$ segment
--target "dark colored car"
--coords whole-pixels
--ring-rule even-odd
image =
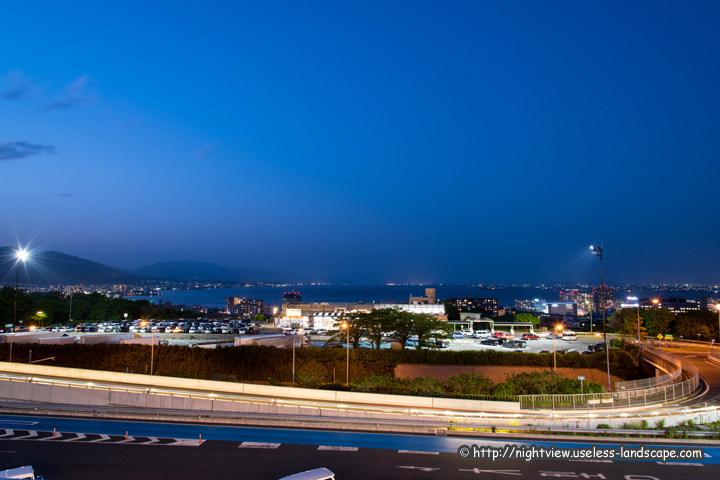
[[[539,340],[539,336],[538,336],[534,334],[523,334],[521,338],[523,340]]]
[[[496,338],[488,338],[490,339],[485,339],[481,341],[481,344],[486,345],[491,345],[496,346],[502,343],[501,340],[500,340]]]

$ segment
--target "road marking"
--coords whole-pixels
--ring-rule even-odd
[[[76,433],[77,437],[75,438],[65,440],[63,440],[68,442],[80,440],[87,438],[85,434],[80,433]]]
[[[667,465],[688,466],[699,466],[701,467],[705,465],[700,463],[682,462],[656,462],[657,464],[662,465]]]
[[[317,450],[334,451],[358,451],[358,447],[354,447],[334,446],[319,446]]]
[[[150,440],[151,441],[146,444],[149,444],[158,443],[159,441],[159,439],[155,437],[148,437]]]
[[[13,440],[26,439],[30,438],[34,438],[38,437],[38,435],[37,431],[28,431],[29,435],[24,436],[20,437],[13,438]]]
[[[206,440],[184,439],[174,439],[177,440],[173,443],[169,443],[163,444],[158,443],[159,445],[170,446],[199,446],[200,444],[205,442]]]
[[[460,469],[460,471],[464,471],[476,473],[489,473],[520,476],[522,475],[519,470],[483,470],[476,468],[471,469]]]
[[[87,442],[88,443],[93,443],[102,442],[110,439],[110,436],[108,435],[102,434],[98,434],[101,438]]]
[[[282,444],[276,443],[272,443],[252,442],[243,442],[238,448],[248,448],[271,449],[276,449]]]
[[[120,443],[118,444],[134,442],[135,438],[132,436],[127,436],[126,439],[115,443]]]
[[[406,450],[399,450],[398,453],[411,454],[415,454],[434,455],[439,455],[439,452],[426,451]]]
[[[398,466],[397,468],[407,469],[416,470],[427,472],[430,472],[440,470],[440,468],[423,467],[411,466]]]
[[[28,421],[20,421],[4,420],[0,423],[3,424],[23,425],[27,425],[29,426],[38,424],[38,422]]]
[[[0,437],[10,436],[14,435],[14,431],[9,429],[5,429],[6,434],[0,435]]]
[[[52,436],[41,438],[38,440],[41,441],[54,440],[62,438],[62,434],[61,432],[57,432],[54,436]]]

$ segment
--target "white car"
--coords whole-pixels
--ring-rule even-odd
[[[489,338],[490,336],[490,331],[488,330],[479,330],[475,331],[473,336],[476,338],[480,339],[485,338]]]

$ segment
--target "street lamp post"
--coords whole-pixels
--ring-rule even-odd
[[[299,328],[301,329],[296,329],[296,330],[293,334],[293,365],[292,384],[293,389],[295,386],[295,347],[297,336],[298,333],[303,334],[304,330],[305,329]]]
[[[720,304],[716,304],[716,307],[718,311],[718,329],[719,327],[718,334],[718,338],[716,339],[716,343],[720,342]]]
[[[345,322],[340,326],[347,331],[347,359],[346,380],[346,385],[349,386],[349,359],[350,355],[349,350],[350,345],[349,338],[349,323]]]
[[[643,303],[644,304],[649,302],[647,300],[643,302],[640,301],[639,297],[628,297],[628,300],[637,300],[637,325],[638,333],[637,331],[638,337],[638,346],[640,346],[641,339],[640,334],[640,307]],[[652,299],[651,302],[656,305],[658,304],[659,300],[657,299]]]
[[[608,386],[609,391],[611,388],[609,354],[609,350],[607,342],[606,323],[606,304],[605,300],[606,294],[604,286],[603,257],[603,246],[598,247],[592,246],[590,247],[592,254],[600,258],[601,268],[601,296],[603,320],[603,336],[606,353],[607,374]]]
[[[28,257],[28,253],[25,249],[20,249],[16,251],[16,281],[14,301],[14,309],[12,329],[14,333],[14,331],[17,318],[17,302],[19,286],[19,272],[20,262],[24,263]],[[12,354],[13,336],[10,336],[9,361],[11,364],[12,360]]]
[[[553,372],[556,373],[556,338],[559,332],[563,331],[563,327],[561,324],[557,324],[555,328],[555,332],[553,335],[553,353],[554,367]]]

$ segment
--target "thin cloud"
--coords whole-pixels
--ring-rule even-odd
[[[0,161],[21,159],[30,156],[40,154],[51,154],[56,151],[55,147],[47,145],[35,144],[23,141],[21,142],[12,142],[0,143]]]
[[[74,197],[75,195],[73,193],[65,192],[57,195],[57,196],[62,197]]]
[[[15,101],[28,100],[31,96],[31,91],[33,87],[30,81],[24,76],[22,72],[17,71],[13,71],[4,76],[7,80],[7,86],[3,91],[0,97],[6,100]]]
[[[214,146],[214,145],[215,144],[211,143],[203,147],[198,150],[198,158],[202,159],[206,157],[206,156],[209,152]]]
[[[47,105],[42,111],[46,111],[69,108],[84,102],[89,98],[89,95],[86,91],[87,86],[91,79],[90,75],[85,74],[78,77],[66,87],[66,94],[62,96],[55,101]]]

